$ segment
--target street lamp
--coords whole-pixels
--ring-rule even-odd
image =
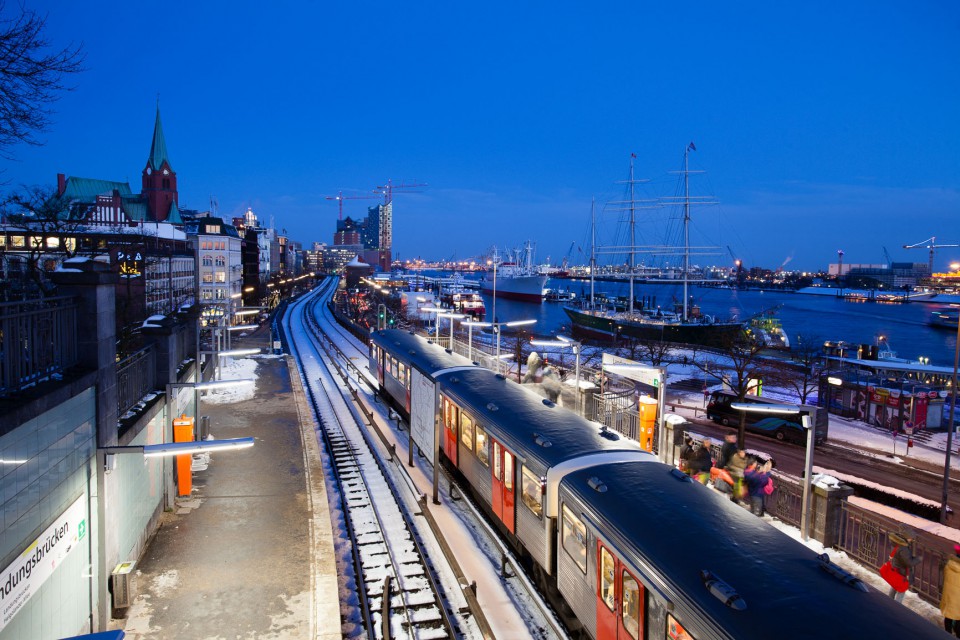
[[[495,324],[497,322],[496,307],[497,271],[499,259],[496,251],[492,260],[487,260],[487,266],[493,265],[494,278],[493,283],[492,310],[492,317]]]
[[[468,359],[473,363],[472,352],[472,332],[474,326],[483,327],[488,326],[492,326],[492,323],[488,322],[465,321],[460,324],[468,327]]]
[[[806,450],[803,483],[802,504],[800,528],[803,541],[807,541],[809,537],[810,504],[811,494],[813,443],[813,430],[810,420],[809,410],[799,405],[785,404],[765,404],[731,403],[731,408],[742,411],[782,414],[799,414],[801,418],[801,424],[806,433]]]
[[[443,313],[438,315],[438,326],[440,317],[446,318],[450,320],[450,339],[448,347],[452,353],[453,349],[454,329],[454,321],[466,317],[464,314],[452,313]]]
[[[945,465],[940,518],[941,524],[945,523],[949,488],[950,466],[952,442],[952,438],[955,427],[954,423],[958,389],[958,365],[960,365],[960,313],[958,313],[957,320],[957,329],[955,349],[955,356],[951,389],[951,405],[949,413]]]
[[[575,372],[575,384],[576,388],[575,401],[575,409],[579,414],[580,408],[580,358],[582,343],[578,341],[572,341],[562,336],[558,336],[556,341],[548,341],[534,340],[530,343],[538,346],[564,348],[571,348],[576,357]]]
[[[500,344],[501,326],[514,327],[518,326],[531,325],[537,322],[535,319],[521,320],[506,322],[492,322],[494,332],[496,335],[496,361],[497,373],[500,373],[500,361],[501,357],[500,352]]]
[[[197,383],[168,383],[166,386],[166,411],[167,419],[170,420],[175,412],[171,411],[172,406],[173,392],[176,389],[187,388],[192,388],[194,392],[195,403],[194,410],[195,418],[199,417],[199,393],[206,391],[216,390],[241,386],[252,385],[255,381],[252,379],[234,379],[232,380],[219,380]]]

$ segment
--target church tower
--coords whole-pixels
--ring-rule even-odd
[[[145,168],[142,174],[142,195],[146,200],[150,215],[153,220],[162,222],[171,217],[178,219],[178,198],[176,174],[170,165],[158,107],[150,152]]]

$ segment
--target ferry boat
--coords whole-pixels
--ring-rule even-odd
[[[960,306],[949,305],[935,310],[931,313],[929,320],[929,324],[934,327],[952,330],[957,330],[958,324],[960,320]]]
[[[459,313],[467,315],[476,320],[482,320],[485,314],[485,306],[481,295],[476,291],[468,288],[461,275],[457,274],[452,277],[440,281],[439,298],[441,306],[452,309]]]

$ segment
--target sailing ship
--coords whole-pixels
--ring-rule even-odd
[[[533,246],[528,240],[522,249],[514,249],[508,261],[501,261],[495,247],[491,262],[493,269],[486,272],[480,281],[481,291],[496,297],[534,303],[542,303],[544,295],[544,286],[548,276],[538,273],[533,263]]]
[[[563,309],[572,322],[574,334],[582,337],[602,339],[620,338],[719,347],[732,343],[744,330],[745,322],[733,320],[722,321],[711,315],[701,313],[698,307],[691,304],[688,292],[691,248],[689,238],[690,212],[691,204],[706,203],[703,199],[691,198],[689,191],[689,152],[697,149],[692,142],[684,150],[682,177],[683,194],[675,202],[683,205],[683,247],[663,247],[664,253],[683,256],[681,272],[683,288],[682,303],[672,312],[633,303],[636,265],[635,211],[636,205],[634,190],[635,183],[633,161],[635,156],[631,155],[628,185],[630,190],[628,203],[630,216],[629,267],[629,298],[627,307],[624,311],[595,303],[593,276],[596,271],[595,214],[592,214],[592,231],[590,300],[581,306],[566,305]]]

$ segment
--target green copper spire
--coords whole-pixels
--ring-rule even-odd
[[[159,170],[165,161],[172,168],[167,154],[167,150],[163,133],[159,108],[159,104],[157,108],[155,126],[150,153],[148,160],[148,166],[155,171]]]

